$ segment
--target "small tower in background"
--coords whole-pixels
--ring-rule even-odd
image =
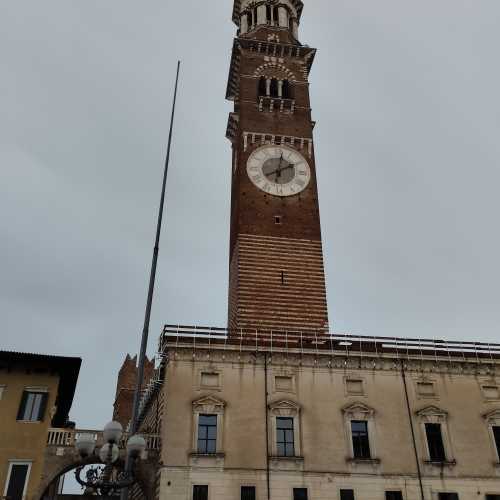
[[[132,416],[134,392],[137,380],[137,356],[131,357],[128,353],[119,371],[113,413],[113,420],[120,422],[126,430]],[[155,362],[154,358],[150,359],[146,358],[144,371],[143,388],[145,388],[154,375],[154,368]]]

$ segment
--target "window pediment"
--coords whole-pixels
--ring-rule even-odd
[[[375,415],[376,411],[372,408],[360,402],[356,402],[343,407],[342,410],[346,417],[353,420],[363,420],[371,418]]]
[[[426,422],[438,422],[436,423],[442,422],[446,420],[448,416],[448,412],[434,405],[430,405],[421,409],[416,412],[416,415]]]
[[[495,409],[484,414],[483,417],[487,422],[493,424],[491,425],[496,425],[500,424],[500,409]]]
[[[224,411],[226,404],[225,402],[213,396],[206,396],[196,400],[192,402],[193,407],[193,411],[197,413],[218,414],[224,413]]]
[[[283,417],[294,417],[300,413],[300,406],[296,403],[292,401],[288,400],[279,400],[279,401],[272,403],[269,407],[271,414],[276,416]]]

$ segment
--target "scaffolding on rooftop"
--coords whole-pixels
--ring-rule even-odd
[[[249,327],[234,329],[178,325],[165,325],[159,340],[159,352],[164,353],[166,349],[184,346],[203,349],[237,349],[241,351],[270,352],[331,354],[332,356],[369,355],[392,355],[410,358],[416,357],[455,360],[461,359],[481,363],[494,363],[500,361],[500,344],[494,343],[455,341],[415,338],[372,337],[348,334],[329,333],[328,331],[290,331],[278,329],[254,328]]]

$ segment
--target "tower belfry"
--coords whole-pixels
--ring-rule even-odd
[[[228,325],[230,329],[251,328],[297,330],[322,330],[327,328],[328,320],[314,149],[308,78],[316,50],[299,43],[299,27],[303,4],[301,0],[271,0],[265,1],[235,0],[233,14],[238,31],[233,47],[226,98],[234,102],[234,111],[229,115],[227,135],[232,144],[233,157],[232,176],[229,301]]]

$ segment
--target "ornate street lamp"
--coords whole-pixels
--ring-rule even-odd
[[[123,433],[122,427],[120,423],[113,421],[105,426],[103,432],[103,445],[99,451],[98,457],[102,464],[89,468],[85,473],[85,480],[82,475],[85,465],[78,467],[75,472],[76,481],[85,488],[86,493],[99,493],[104,496],[112,492],[117,492],[133,485],[136,481],[134,470],[137,462],[146,448],[145,438],[137,434],[130,437],[127,442],[126,449],[126,460],[131,466],[125,469],[117,467],[116,463],[119,457],[119,443]],[[75,443],[75,448],[81,458],[85,460],[93,456],[96,448],[96,439],[94,434],[83,433],[77,436]]]

